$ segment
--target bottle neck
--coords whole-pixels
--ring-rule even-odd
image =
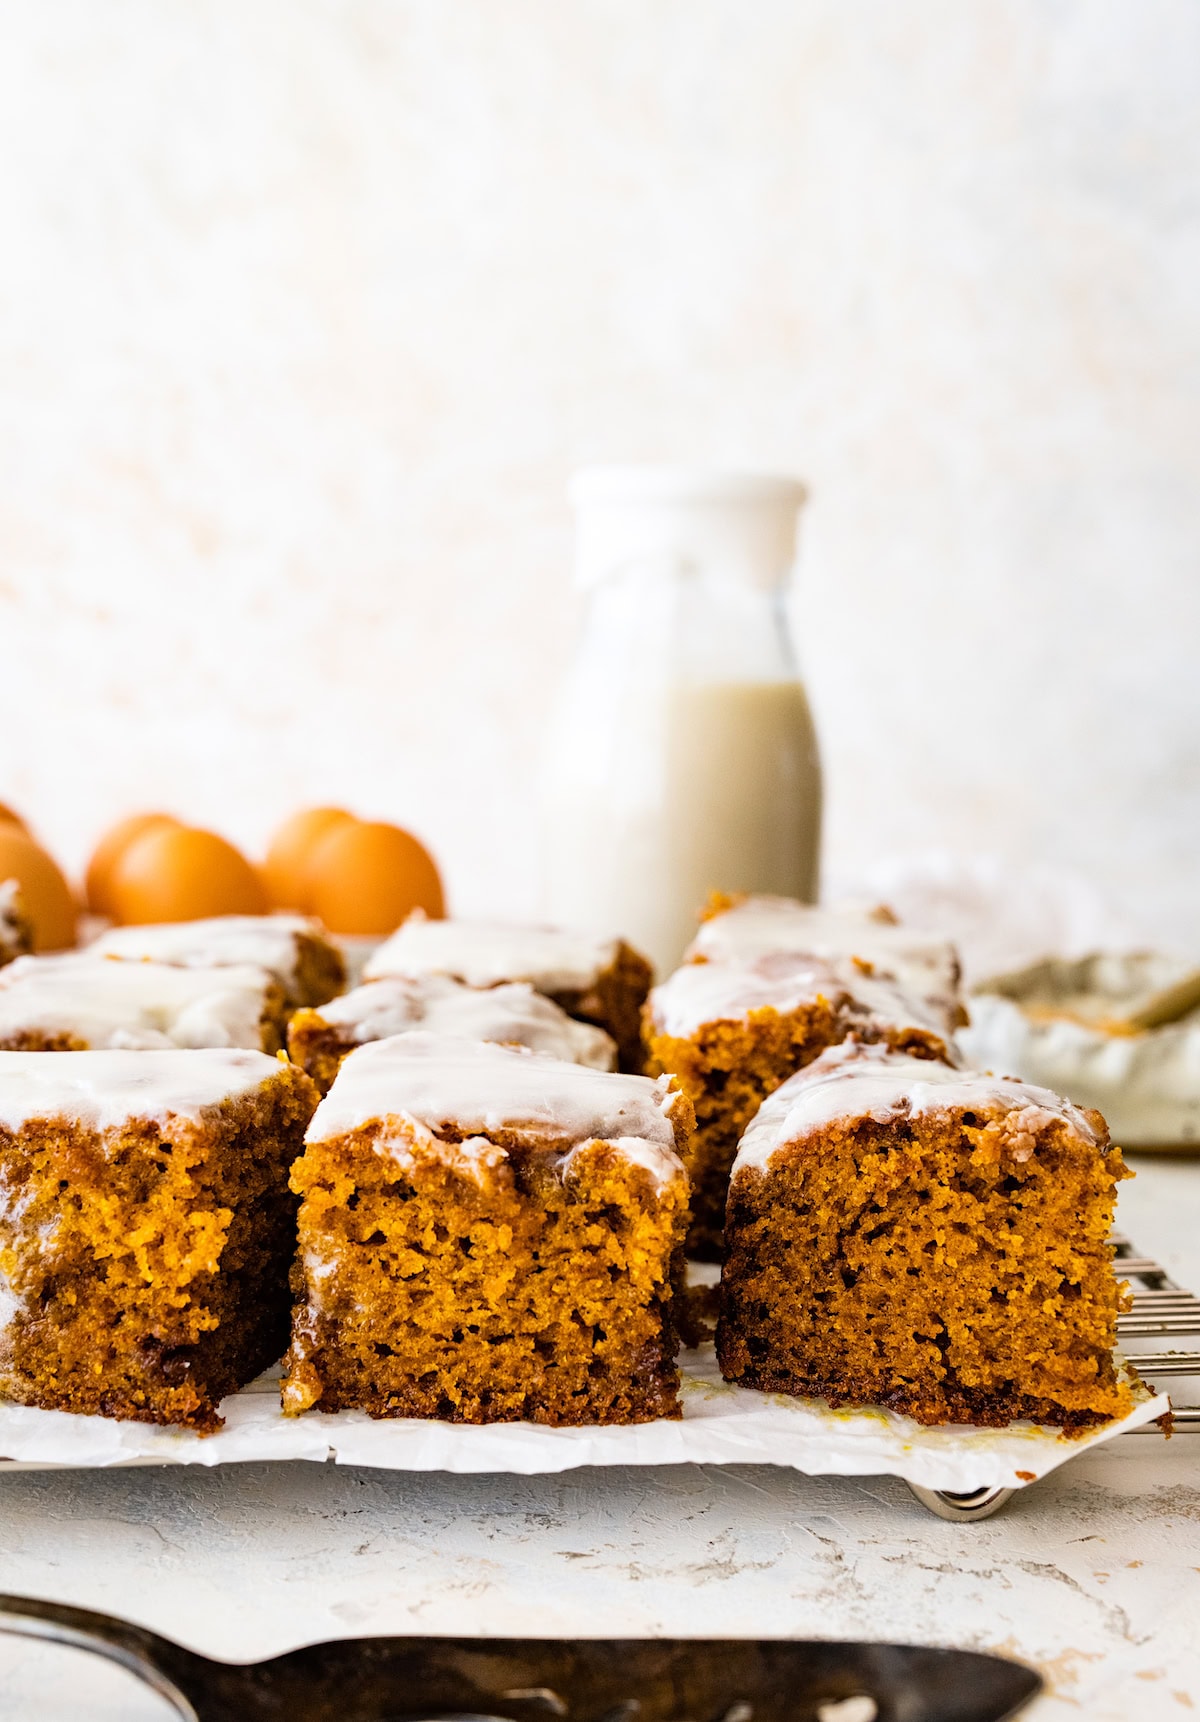
[[[620,654],[625,662],[634,659],[676,679],[711,681],[793,681],[799,678],[787,622],[784,585],[757,586],[714,565],[701,566],[666,557],[626,563],[592,584],[588,593],[583,649],[593,654]]]
[[[650,466],[585,469],[572,480],[571,495],[577,512],[576,577],[582,587],[635,559],[670,559],[694,567],[723,568],[730,577],[765,590],[773,589],[795,561],[797,516],[805,497],[804,487],[792,478],[711,469]]]

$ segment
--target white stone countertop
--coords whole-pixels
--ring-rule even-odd
[[[118,1612],[219,1657],[254,1659],[322,1638],[378,1633],[874,1637],[1001,1651],[1036,1664],[1051,1690],[1025,1713],[1032,1722],[1183,1722],[1200,1710],[1200,1436],[1133,1436],[1072,1463],[1018,1496],[996,1518],[971,1526],[935,1520],[893,1479],[815,1479],[764,1467],[587,1470],[540,1478],[387,1473],[300,1464],[0,1475],[0,1588]],[[0,1717],[6,1722],[163,1722],[167,1707],[95,1659],[0,1638]],[[1200,1160],[1142,1159],[1123,1193],[1121,1223],[1140,1248],[1162,1260],[1182,1283],[1200,1287]]]

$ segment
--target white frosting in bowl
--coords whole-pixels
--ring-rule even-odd
[[[1103,1111],[1115,1141],[1128,1145],[1165,1148],[1200,1143],[1200,1012],[1176,1024],[1132,1035],[1113,1034],[1069,1017],[1037,1019],[1026,1014],[1014,999],[991,994],[976,994],[969,1002],[971,1022],[957,1037],[964,1056],[979,1066],[1012,1072],[1070,1095],[1075,1102]]]

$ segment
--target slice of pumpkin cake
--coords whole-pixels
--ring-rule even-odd
[[[1112,1356],[1121,1297],[1109,1241],[1117,1182],[1128,1174],[1100,1116],[1027,1084],[850,1043],[823,1054],[766,1100],[741,1141],[730,1182],[717,1354],[726,1379],[744,1386],[849,1404],[884,1406],[923,1422],[997,1426],[1023,1417],[1070,1431],[1126,1412],[1131,1392],[1117,1375]]]
[[[922,1058],[951,1059],[953,1016],[930,1000],[910,996],[894,982],[867,972],[852,959],[828,960],[779,951],[745,963],[704,962],[684,965],[651,993],[644,1013],[649,1072],[672,1072],[694,1105],[697,1126],[691,1171],[694,1183],[689,1253],[704,1259],[720,1259],[728,1180],[739,1138],[764,1099],[794,1072],[852,1033],[862,1040],[885,1042]]]
[[[421,1417],[473,1423],[526,1420],[549,1424],[630,1423],[680,1415],[672,1302],[680,1277],[689,1185],[682,1157],[693,1120],[690,1104],[668,1081],[608,1073],[516,1048],[417,1031],[370,1043],[350,1053],[312,1121],[291,1181],[301,1199],[292,1340],[283,1387],[284,1411],[363,1409],[375,1417]]]
[[[287,1178],[319,1096],[306,1076],[288,1063],[247,1050],[0,1052],[0,1396],[30,1406],[211,1430],[220,1426],[219,1401],[277,1359],[286,1344],[296,1205]]]

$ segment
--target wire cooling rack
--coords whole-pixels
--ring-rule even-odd
[[[1156,1383],[1167,1378],[1184,1378],[1180,1391],[1171,1385],[1174,1432],[1200,1434],[1200,1297],[1178,1285],[1158,1262],[1139,1253],[1129,1238],[1117,1233],[1112,1240],[1116,1247],[1115,1267],[1118,1275],[1130,1281],[1132,1289],[1132,1309],[1118,1319],[1118,1331],[1123,1353],[1145,1381]],[[1133,1350],[1130,1340],[1160,1340],[1158,1350]],[[1191,1340],[1191,1346],[1176,1349],[1170,1341]]]

